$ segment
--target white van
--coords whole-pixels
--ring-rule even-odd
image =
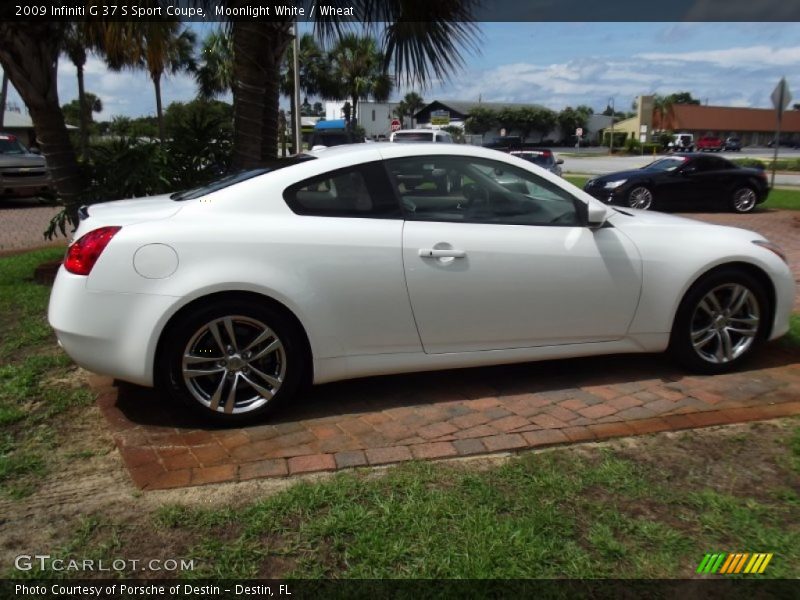
[[[452,137],[449,133],[440,130],[422,129],[410,129],[406,130],[401,130],[391,133],[389,142],[400,143],[453,143]]]

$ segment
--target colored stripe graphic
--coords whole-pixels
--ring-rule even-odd
[[[706,553],[697,568],[696,572],[700,574],[736,574],[740,573],[747,574],[759,574],[763,573],[767,565],[771,560],[775,553]]]

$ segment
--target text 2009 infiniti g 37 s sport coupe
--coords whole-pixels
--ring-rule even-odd
[[[562,179],[522,159],[492,150],[452,144],[364,144],[326,149],[300,156],[278,169],[242,172],[202,188],[175,194],[100,204],[82,210],[83,217],[54,285],[48,318],[65,350],[84,368],[140,384],[159,387],[211,418],[231,422],[259,419],[295,394],[303,380],[320,383],[362,376],[615,353],[669,351],[691,369],[713,373],[734,369],[763,342],[787,332],[796,285],[780,249],[755,233],[655,213],[610,208]],[[438,180],[457,182],[443,189]]]

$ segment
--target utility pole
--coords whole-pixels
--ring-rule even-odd
[[[294,137],[295,153],[299,154],[302,150],[301,123],[300,108],[299,69],[299,34],[298,23],[296,20],[293,27],[294,36],[293,47],[294,92],[294,113],[293,117],[294,123]]]
[[[610,154],[613,155],[614,143],[614,120],[615,116],[614,101],[614,95],[610,99],[610,105],[612,113],[611,117],[612,119],[611,123],[610,144]]]

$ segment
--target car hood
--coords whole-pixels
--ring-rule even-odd
[[[622,179],[630,179],[635,177],[639,177],[647,173],[642,169],[634,169],[632,170],[620,171],[592,178],[587,184],[587,185],[592,182],[599,182],[614,181]]]
[[[94,204],[80,210],[82,219],[77,235],[98,227],[110,225],[127,225],[147,221],[163,219],[172,216],[182,209],[182,204],[170,199],[170,194],[165,194],[154,196],[137,198]]]
[[[40,155],[29,153],[24,154],[0,154],[0,168],[9,167],[20,167],[24,168],[39,167],[45,167],[45,159]]]
[[[608,220],[616,227],[627,233],[640,233],[648,236],[647,230],[657,228],[662,230],[671,229],[677,231],[701,230],[707,232],[714,230],[724,230],[728,232],[736,232],[736,235],[743,236],[749,239],[765,239],[762,235],[746,229],[714,224],[698,220],[659,212],[626,208],[617,209],[610,206],[612,213]]]

